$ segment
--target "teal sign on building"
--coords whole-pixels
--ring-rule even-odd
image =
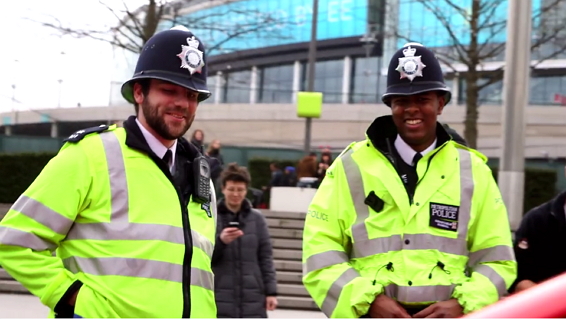
[[[190,13],[184,18],[178,18],[180,22],[187,21],[185,25],[201,38],[208,47],[221,43],[221,50],[214,50],[211,54],[220,54],[244,50],[311,41],[312,1],[298,0],[243,0]],[[317,30],[317,39],[321,40],[364,35],[367,27],[368,1],[354,0],[319,0],[319,6]],[[162,29],[171,28],[171,22],[162,24]]]

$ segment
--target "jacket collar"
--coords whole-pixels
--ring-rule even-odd
[[[366,131],[366,134],[368,138],[377,149],[386,154],[391,154],[394,141],[397,137],[398,131],[394,123],[391,115],[383,116],[376,118]],[[451,140],[450,136],[441,124],[437,122],[436,134],[437,138],[436,148]]]
[[[126,131],[126,145],[131,148],[141,151],[147,154],[151,157],[157,159],[161,159],[152,150],[148,144],[140,128],[136,122],[136,116],[130,116],[127,120],[123,122],[123,126]],[[182,137],[177,140],[177,146],[176,151],[185,154],[188,158],[191,162],[195,158],[201,154],[197,147],[187,141],[185,138]]]

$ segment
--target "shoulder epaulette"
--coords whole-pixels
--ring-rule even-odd
[[[110,126],[103,124],[102,125],[79,130],[69,136],[68,138],[64,139],[64,142],[67,142],[76,143],[80,141],[86,136],[93,133],[100,133],[106,131],[110,128]]]

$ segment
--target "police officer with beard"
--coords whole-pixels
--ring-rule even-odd
[[[516,263],[512,249],[511,232],[505,207],[484,155],[455,142],[437,120],[450,99],[450,90],[446,87],[439,63],[433,52],[419,43],[409,43],[394,54],[389,65],[386,91],[381,100],[391,108],[391,115],[376,118],[366,132],[366,140],[352,143],[330,167],[309,207],[303,234],[303,281],[307,290],[327,317],[418,318],[454,318],[497,302],[506,292],[516,276]]]
[[[59,153],[51,160],[33,183],[19,198],[0,224],[0,262],[3,268],[51,309],[51,316],[66,318],[80,317],[97,318],[216,317],[211,260],[215,237],[216,214],[215,197],[211,186],[209,165],[197,148],[182,137],[192,124],[198,104],[211,95],[207,87],[207,62],[204,46],[194,34],[183,28],[176,28],[155,34],[143,47],[133,77],[121,87],[124,98],[135,105],[136,113],[124,122],[123,128],[103,125],[79,131],[69,137]]]

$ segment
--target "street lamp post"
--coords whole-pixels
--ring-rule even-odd
[[[313,0],[313,12],[311,28],[311,37],[309,45],[308,64],[308,84],[307,91],[312,92],[314,91],[315,70],[316,58],[316,41],[317,35],[318,13],[318,0]],[[304,151],[307,155],[310,151],[311,147],[311,140],[312,118],[307,116],[305,124],[305,130]]]
[[[498,177],[498,183],[501,191],[503,202],[506,204],[512,230],[516,230],[520,224],[523,213],[525,149],[525,123],[524,112],[529,99],[530,57],[532,1],[515,0],[508,3],[507,38],[505,53],[504,84],[502,127],[502,147]]]
[[[64,80],[60,79],[58,81],[59,85],[58,98],[58,108],[62,107],[61,106],[61,101],[62,85],[62,81]]]
[[[371,52],[374,48],[377,42],[375,35],[371,31],[370,25],[368,25],[366,34],[359,40],[362,42],[366,52],[366,59],[370,59]],[[381,61],[378,57],[377,87],[379,91],[380,85],[380,73],[381,66],[380,61]],[[364,84],[364,95],[367,94],[367,88],[370,82],[369,80],[366,80]],[[371,69],[367,69],[369,70],[364,71],[364,75],[365,75],[369,78],[372,73]],[[365,102],[365,97],[363,99]]]

